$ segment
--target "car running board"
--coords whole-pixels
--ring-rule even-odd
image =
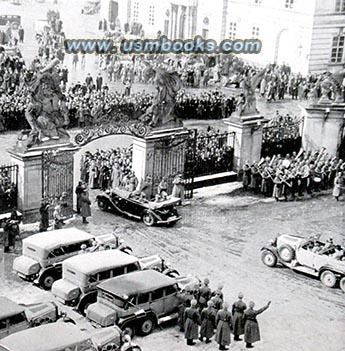
[[[174,320],[178,318],[178,313],[174,313],[172,314],[158,319],[158,325],[165,323],[169,321]]]

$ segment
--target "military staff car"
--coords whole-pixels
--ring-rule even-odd
[[[106,351],[111,350],[116,351],[120,351],[123,344],[123,335],[120,329],[114,326],[107,328],[96,330],[86,330],[80,329],[76,326],[70,324],[60,323],[56,323],[48,325],[44,325],[17,333],[0,340],[0,351]],[[138,345],[132,344],[132,351],[140,351],[141,349]]]
[[[281,235],[264,246],[261,251],[261,257],[264,264],[269,267],[275,267],[278,263],[295,271],[301,272],[315,277],[319,278],[324,285],[330,288],[334,287],[339,283],[341,290],[345,292],[345,260],[343,248],[337,249],[335,245],[319,241],[317,237],[307,238],[291,235]]]
[[[52,293],[61,303],[71,306],[76,306],[79,313],[84,315],[88,306],[97,301],[97,285],[107,279],[130,273],[136,271],[148,269],[154,269],[168,275],[179,275],[176,270],[167,269],[163,259],[157,255],[146,257],[141,259],[124,253],[118,250],[103,251],[86,254],[82,254],[65,260],[62,264],[62,279],[55,281],[52,287]]]
[[[131,218],[134,218],[138,220],[142,220],[147,226],[151,226],[155,224],[164,224],[168,225],[176,222],[181,219],[176,209],[176,205],[182,200],[179,198],[171,197],[165,200],[159,202],[149,201],[142,199],[138,196],[134,196],[128,191],[121,189],[116,189],[111,191],[107,191],[97,195],[96,199],[99,208],[103,211],[112,210]]]
[[[6,297],[0,297],[0,339],[1,339],[11,334],[27,329],[31,327],[54,322],[59,318],[59,315],[57,307],[54,303],[50,302],[36,304],[28,306],[18,304],[14,302]]]
[[[155,327],[169,320],[177,319],[177,310],[180,303],[178,293],[188,286],[193,287],[200,282],[194,277],[172,278],[153,270],[147,270],[145,271],[138,271],[107,280],[98,285],[97,302],[89,306],[86,311],[86,317],[97,326],[107,327],[115,324],[132,335],[137,334],[146,335],[150,334]]]
[[[44,289],[49,290],[55,280],[60,279],[62,274],[62,261],[70,257],[77,255],[81,249],[81,245],[85,245],[86,248],[90,248],[94,241],[103,245],[107,243],[115,243],[115,238],[113,234],[108,234],[96,237],[84,231],[74,228],[63,229],[45,232],[33,235],[23,239],[23,244],[22,255],[14,260],[13,269],[17,273],[20,278],[37,283]]]

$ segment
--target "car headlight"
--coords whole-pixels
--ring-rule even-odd
[[[37,263],[33,265],[29,268],[28,273],[29,275],[33,274],[38,273],[38,272],[40,268],[40,267],[39,263]]]
[[[79,295],[79,289],[78,288],[71,290],[67,295],[67,299],[70,300],[72,300],[78,297]]]

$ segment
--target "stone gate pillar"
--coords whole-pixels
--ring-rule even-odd
[[[302,140],[302,147],[307,151],[311,150],[312,151],[317,150],[323,147],[326,148],[326,152],[330,155],[334,156],[337,155],[338,149],[341,142],[341,133],[345,120],[345,104],[322,104],[318,103],[306,108],[307,115],[304,120],[304,124]]]
[[[54,151],[62,153],[66,151],[65,155],[69,155],[71,158],[71,164],[73,164],[73,153],[78,149],[71,144],[65,144],[46,147],[34,148],[28,151],[19,151],[18,149],[8,150],[9,155],[10,154],[12,163],[18,165],[18,210],[23,214],[24,222],[33,222],[39,220],[39,210],[42,198],[44,194],[43,151]],[[70,192],[73,187],[73,180],[71,181],[67,189],[65,182],[54,179],[52,175],[56,171],[52,169],[48,175],[52,183],[54,182],[57,184],[51,184],[53,189],[61,188],[59,192],[68,191],[68,195],[74,196]],[[44,196],[50,196],[59,195],[50,193]],[[64,174],[60,174],[61,178],[66,178]],[[73,165],[71,171],[73,173]]]
[[[235,132],[234,140],[234,171],[240,172],[246,160],[250,162],[259,161],[261,157],[262,138],[263,132],[263,127],[267,120],[260,115],[254,115],[252,116],[232,117],[223,120],[228,127],[228,133]]]

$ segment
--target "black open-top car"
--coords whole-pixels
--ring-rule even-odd
[[[148,226],[151,226],[155,224],[171,224],[181,219],[176,209],[176,205],[181,201],[180,198],[170,197],[168,199],[158,202],[143,200],[139,196],[122,189],[116,189],[114,190],[108,190],[96,196],[96,200],[99,208],[103,211],[110,210],[114,210],[129,217],[141,220]]]

